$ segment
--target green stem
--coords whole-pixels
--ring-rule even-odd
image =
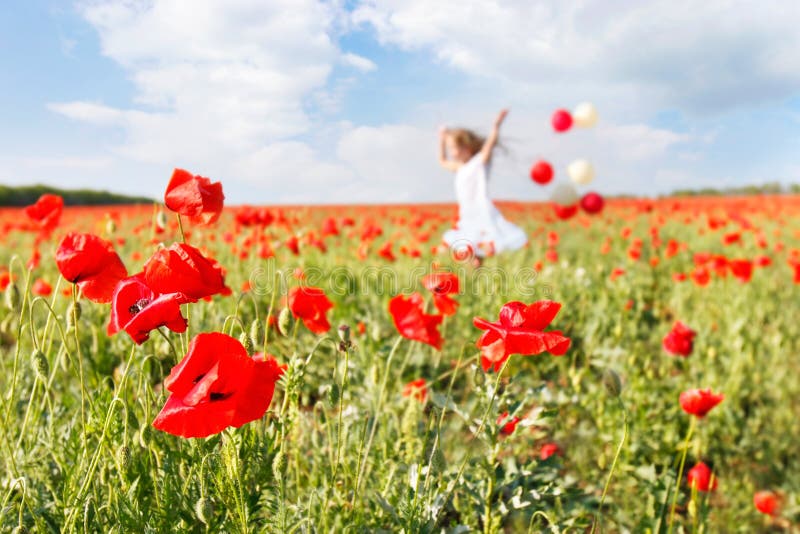
[[[674,524],[674,518],[678,495],[679,495],[685,463],[691,437],[693,433],[696,422],[696,418],[692,417],[685,440],[676,484],[675,491],[670,509],[670,517],[668,525],[668,534],[671,534]]]
[[[495,488],[495,466],[496,456],[493,452],[490,458],[489,465],[491,472],[488,478],[487,490],[485,499],[484,516],[485,514],[484,523],[484,534],[490,534],[492,531],[492,499]]]
[[[84,374],[82,352],[78,332],[78,321],[77,312],[78,302],[77,298],[78,292],[78,285],[72,284],[72,322],[75,345],[76,357],[78,364],[78,370],[81,393],[81,418],[83,429],[83,441],[84,449],[87,450],[87,425],[86,410],[85,406],[86,400],[89,396],[86,388]]]
[[[597,513],[595,517],[590,534],[594,534],[596,526],[600,521],[603,505],[620,455],[629,431],[629,421],[627,412],[621,398],[617,397],[618,400],[623,411],[624,419],[624,424],[623,435],[617,448],[600,500]]]
[[[115,404],[119,403],[124,407],[125,405],[120,396],[125,388],[136,347],[132,346],[129,357],[118,387],[114,396],[111,400],[108,407],[101,435],[95,449],[84,478],[76,495],[65,508],[69,511],[64,531],[70,531],[79,509],[78,505],[87,491],[94,478],[94,474],[99,462],[100,456],[103,450],[103,444],[107,435],[110,426]]]
[[[509,357],[503,364],[497,374],[491,398],[483,415],[477,430],[473,435],[473,439],[479,437],[485,426],[489,415],[490,414],[497,396],[499,385],[502,375],[506,368],[510,359]],[[456,476],[452,487],[448,492],[445,502],[449,501],[458,483],[462,476],[467,464],[471,457],[468,452],[462,461]],[[434,520],[435,525],[438,521],[439,515],[442,510],[440,509]]]
[[[179,229],[180,235],[183,243],[186,243],[186,240],[184,230],[182,223],[182,219],[180,213],[177,213],[177,218]]]
[[[160,328],[156,328],[156,331],[163,337],[170,347],[172,353],[175,358],[176,365],[181,359],[174,345],[170,339]]]
[[[378,421],[378,417],[382,408],[388,378],[391,368],[391,363],[403,337],[399,336],[390,352],[387,360],[385,373],[382,381],[375,412],[373,423],[364,453],[363,458],[359,456],[359,465],[357,469],[355,485],[351,502],[351,510],[353,507],[357,498],[361,480],[364,474],[372,443],[376,432]]]
[[[336,476],[337,476],[340,463],[342,443],[343,439],[343,409],[345,392],[347,384],[347,380],[349,363],[349,350],[345,350],[345,365],[343,373],[342,383],[339,395],[339,405],[337,431],[337,442],[336,457],[334,466],[333,481],[335,485]]]

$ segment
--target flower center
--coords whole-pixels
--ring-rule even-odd
[[[142,311],[150,303],[150,299],[142,298],[135,303],[130,306],[128,311],[131,315],[135,315]]]

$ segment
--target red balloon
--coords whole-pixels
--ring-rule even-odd
[[[559,219],[564,220],[570,219],[572,217],[577,214],[578,208],[578,203],[570,206],[563,206],[557,203],[553,203],[553,207],[556,215]]]
[[[560,133],[565,132],[571,128],[573,121],[571,114],[567,110],[563,109],[557,109],[553,114],[551,120],[552,126],[555,131]]]
[[[553,167],[548,162],[543,160],[539,160],[532,166],[530,173],[531,179],[538,184],[544,185],[548,183],[553,179],[554,173]]]
[[[588,214],[596,214],[602,211],[604,204],[604,199],[600,194],[593,192],[589,192],[584,195],[581,200],[580,203],[581,208]]]

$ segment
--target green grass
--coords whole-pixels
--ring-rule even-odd
[[[799,292],[783,252],[773,253],[774,265],[756,271],[750,283],[714,278],[708,287],[672,282],[671,273],[692,270],[692,251],[717,251],[744,258],[761,254],[748,233],[743,245],[722,247],[719,235],[734,228],[698,233],[706,218],[683,219],[691,210],[670,217],[666,201],[654,213],[637,215],[614,205],[588,227],[569,222],[545,223],[539,210],[522,207],[511,213],[535,236],[527,249],[486,260],[482,271],[427,252],[445,226],[432,213],[424,218],[434,240],[422,246],[424,257],[387,263],[373,253],[387,239],[408,243],[408,209],[369,212],[385,228],[367,261],[357,259],[358,237],[327,238],[327,254],[307,245],[298,258],[279,247],[273,260],[240,259],[220,237],[235,227],[227,215],[216,229],[193,228],[189,241],[207,247],[226,269],[234,296],[191,305],[190,334],[220,330],[237,337],[258,331],[271,309],[277,315],[283,291],[268,286],[276,271],[303,267],[334,301],[329,336],[316,336],[300,325],[287,337],[270,328],[266,348],[260,335],[253,342],[288,365],[266,418],[207,439],[182,439],[155,430],[150,424],[166,399],[160,383],[177,361],[165,339],[155,333],[137,348],[124,333],[107,338],[108,307],[81,300],[81,317],[74,323],[54,261],[55,239],[41,245],[42,263],[31,276],[24,267],[34,236],[8,235],[0,256],[16,276],[20,302],[0,310],[0,530],[22,526],[32,532],[374,532],[588,532],[597,519],[596,532],[665,532],[689,416],[680,410],[678,395],[687,388],[710,387],[725,394],[725,401],[697,424],[687,452],[687,467],[702,458],[720,480],[716,493],[692,495],[682,482],[675,522],[677,532],[763,532],[799,524],[800,328],[797,318]],[[546,297],[564,304],[552,325],[572,338],[572,346],[565,356],[512,357],[501,375],[482,372],[477,362],[475,315],[495,320],[502,304],[513,299],[531,302]],[[387,310],[393,280],[375,273],[395,272],[404,286],[414,269],[429,273],[433,259],[462,274],[463,292],[457,314],[444,320],[444,351],[398,337]],[[121,219],[113,237],[127,237],[118,250],[132,274],[153,249],[147,229],[136,235],[133,227],[148,220],[147,212]],[[560,232],[558,263],[546,263],[529,287],[484,276],[490,268],[513,274],[545,258],[543,229]],[[665,355],[660,341],[677,318],[698,331],[693,354],[686,360]],[[797,248],[798,220],[788,217],[781,225],[762,212],[751,217],[771,242]],[[651,268],[648,230],[659,224],[661,237],[687,243],[690,249]],[[783,518],[768,524],[751,503],[754,491],[767,488],[784,493]],[[645,243],[641,262],[629,261],[620,231],[627,224]],[[430,390],[425,404],[401,395],[404,383],[423,377]],[[300,209],[293,233],[315,229],[325,213]],[[505,410],[523,420],[511,436],[500,435],[495,419]],[[56,288],[51,298],[33,297],[28,286],[42,276]],[[352,327],[353,347],[341,352],[335,328],[342,323]],[[623,434],[626,412],[630,426],[601,508],[601,497]],[[609,368],[622,378],[619,400],[603,386]],[[540,446],[555,441],[564,453],[540,461]],[[189,338],[166,332],[181,356]],[[94,228],[90,213],[68,224]],[[610,253],[601,256],[599,248],[606,235],[613,239]],[[609,272],[620,265],[627,273],[612,283]],[[285,228],[270,228],[277,241],[289,235]],[[253,289],[243,296],[237,290],[252,277]],[[232,236],[240,250],[249,230]],[[47,365],[31,360],[38,346]],[[364,213],[352,209],[360,225]]]

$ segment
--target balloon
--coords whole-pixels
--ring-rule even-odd
[[[604,206],[604,199],[600,194],[593,192],[588,192],[581,198],[580,203],[581,208],[588,214],[596,214],[601,212]]]
[[[553,168],[546,160],[540,160],[535,163],[531,169],[530,174],[532,180],[540,185],[544,185],[550,182],[555,174]]]
[[[552,126],[555,131],[560,133],[565,132],[571,128],[573,121],[572,117],[568,111],[564,109],[559,109],[554,112],[552,116],[551,121]]]
[[[552,192],[551,199],[554,203],[563,206],[568,206],[577,205],[579,198],[577,192],[572,184],[565,182],[563,182],[556,185]]]
[[[567,168],[567,173],[574,183],[581,185],[585,185],[590,183],[594,177],[594,169],[590,162],[583,159],[579,159],[570,163]]]
[[[583,128],[588,128],[594,126],[598,119],[596,108],[591,102],[583,102],[574,109],[572,116],[575,126]]]
[[[557,204],[553,204],[554,209],[556,217],[562,220],[566,220],[572,217],[577,213],[578,209],[578,205],[574,204],[570,206],[564,206]]]

